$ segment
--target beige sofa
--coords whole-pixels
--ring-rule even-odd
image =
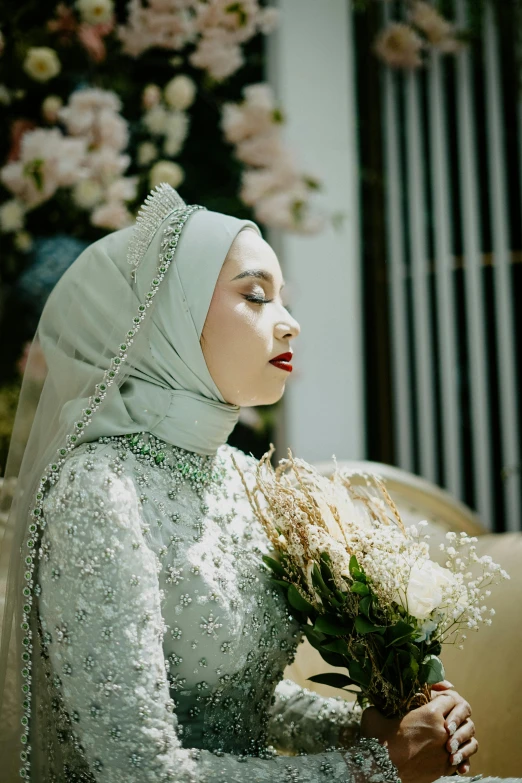
[[[425,518],[429,523],[428,531],[432,536],[432,557],[443,564],[444,556],[438,547],[448,530],[462,531],[478,536],[477,549],[479,556],[488,554],[510,574],[511,579],[493,587],[489,605],[497,611],[492,625],[469,634],[462,651],[451,645],[444,646],[441,657],[445,665],[447,677],[472,706],[480,747],[472,762],[472,773],[505,777],[522,775],[522,533],[488,534],[476,515],[441,489],[418,477],[396,468],[378,463],[364,462],[337,463],[351,468],[382,475],[406,525]],[[342,695],[346,698],[355,698],[336,689],[309,682],[308,677],[324,671],[336,671],[305,641],[300,646],[294,663],[286,669],[285,675],[303,686],[326,696]],[[322,463],[315,466],[328,476],[333,469],[333,463]]]

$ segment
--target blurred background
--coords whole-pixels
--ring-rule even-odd
[[[267,3],[256,0],[82,0],[54,3],[3,0],[0,10],[0,476],[4,468],[26,353],[45,300],[60,276],[89,242],[132,222],[142,200],[157,182],[170,182],[189,203],[256,220],[279,257],[287,284],[287,299],[303,330],[294,345],[294,369],[280,403],[246,410],[228,441],[259,457],[274,441],[277,460],[291,450],[306,460],[370,460],[393,465],[431,481],[476,511],[491,532],[521,531],[521,420],[522,122],[522,0],[283,0]]]

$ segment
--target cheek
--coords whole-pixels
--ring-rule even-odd
[[[239,355],[244,360],[253,359],[253,350],[256,346],[258,354],[264,345],[263,332],[260,321],[250,309],[249,307],[237,302],[237,297],[233,299],[225,294],[216,292],[205,325],[205,339],[211,341],[222,356],[233,358],[236,363]]]

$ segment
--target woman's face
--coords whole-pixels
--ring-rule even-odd
[[[285,307],[282,290],[284,283],[278,259],[269,244],[253,229],[242,229],[233,242],[220,272],[201,336],[201,344],[206,364],[213,379],[227,403],[244,407],[274,403],[281,398],[287,381],[291,373],[270,363],[271,359],[284,353],[292,352],[292,341],[300,332],[300,326]]]

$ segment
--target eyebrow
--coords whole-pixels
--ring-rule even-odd
[[[250,277],[259,278],[274,284],[274,278],[272,274],[262,269],[253,269],[244,271],[232,279],[233,280],[241,279],[246,277]],[[283,281],[281,289],[286,285]]]

